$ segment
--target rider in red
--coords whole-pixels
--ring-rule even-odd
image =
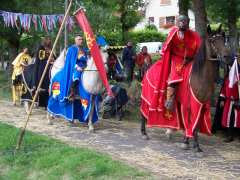
[[[200,43],[200,38],[198,34],[188,29],[189,24],[189,20],[188,18],[184,16],[180,16],[178,20],[178,28],[173,28],[168,37],[167,41],[163,50],[163,53],[168,53],[167,50],[170,53],[169,60],[170,67],[168,71],[169,71],[169,75],[167,81],[167,92],[165,105],[166,109],[171,110],[173,110],[173,103],[175,95],[175,90],[177,86],[178,83],[183,81],[183,72],[188,63],[193,60],[193,58],[197,51],[199,47]]]
[[[199,118],[198,109],[201,108],[201,104],[196,100],[194,100],[195,97],[191,94],[188,81],[192,66],[192,62],[201,45],[201,40],[199,34],[189,29],[189,20],[186,16],[180,15],[177,22],[177,27],[174,27],[170,32],[162,49],[162,59],[158,61],[147,72],[142,82],[141,109],[142,114],[147,120],[148,127],[158,127],[178,129],[186,122],[184,119],[185,113],[180,118],[175,107],[176,103],[176,99],[181,99],[183,104],[190,104],[196,107],[193,111],[193,121],[187,124],[184,124],[185,129],[187,129],[186,136],[191,137],[193,136],[193,127],[196,127],[196,123]],[[185,92],[187,92],[189,96],[186,96]],[[204,124],[204,133],[206,128]],[[180,90],[176,91],[177,87]]]

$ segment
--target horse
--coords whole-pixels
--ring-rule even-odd
[[[217,70],[219,61],[223,61],[226,62],[228,57],[230,57],[230,53],[229,49],[225,45],[225,37],[224,33],[221,29],[221,24],[217,31],[212,31],[210,26],[207,27],[207,34],[206,38],[203,42],[197,55],[194,60],[191,73],[188,81],[188,91],[191,87],[192,92],[199,102],[206,106],[214,92],[214,86],[215,78],[217,74]],[[199,124],[196,124],[193,135],[194,142],[193,143],[193,147],[196,152],[203,152],[199,145],[198,138]],[[141,127],[142,137],[146,140],[150,138],[146,132],[146,119],[142,114]],[[189,137],[184,137],[184,140],[182,148],[185,149],[189,149]],[[166,134],[169,139],[173,130],[168,128]],[[179,100],[178,104],[182,104]],[[200,114],[203,114],[202,110]],[[190,104],[190,109],[192,108]],[[191,109],[190,111],[189,113],[191,113]]]
[[[95,99],[98,95],[102,93],[104,89],[103,84],[98,71],[94,62],[93,57],[89,57],[87,61],[87,65],[86,67],[83,71],[81,81],[82,85],[86,92],[90,94],[90,101],[91,107],[90,112],[88,118],[88,122],[89,132],[94,132],[94,130],[93,121],[92,121],[95,108]],[[51,72],[52,77],[64,67],[64,63],[65,59],[64,52],[62,52],[58,58],[56,60],[53,65]],[[102,50],[101,49],[101,54],[106,71],[107,71],[107,53]],[[47,115],[48,123],[51,125],[53,122],[54,116],[50,113],[48,111]]]

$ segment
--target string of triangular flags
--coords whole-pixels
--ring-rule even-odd
[[[41,15],[32,14],[28,14],[11,12],[9,12],[0,10],[0,17],[2,16],[4,23],[5,26],[19,29],[21,28],[25,31],[29,31],[32,25],[33,27],[34,25],[35,30],[44,31],[48,32],[52,31],[56,28],[57,28],[61,25],[64,15],[64,14]],[[68,31],[72,31],[74,24],[73,18],[70,16],[69,15],[66,22]]]

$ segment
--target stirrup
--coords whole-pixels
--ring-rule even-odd
[[[174,95],[171,99],[167,100],[166,101],[164,106],[167,110],[172,111],[173,111],[174,107]]]

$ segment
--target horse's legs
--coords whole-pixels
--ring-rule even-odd
[[[173,130],[169,128],[167,128],[166,133],[165,131],[166,136],[168,139],[168,140],[172,139],[172,136]]]
[[[30,105],[28,101],[24,101],[24,107],[27,114],[29,114],[30,113],[29,108],[30,110]]]
[[[188,150],[189,148],[189,137],[184,136],[183,144],[182,144],[181,148],[184,150]]]
[[[194,131],[194,138],[193,147],[196,152],[203,152],[199,145],[198,138],[198,130],[197,127]]]
[[[141,130],[142,138],[146,140],[149,140],[149,136],[147,135],[146,128],[146,119],[142,114],[141,116]]]
[[[95,101],[94,96],[91,96],[91,108],[88,120],[89,132],[94,132],[94,128],[92,122],[93,116],[95,105]]]
[[[53,125],[53,122],[54,116],[48,112],[47,111],[47,115],[48,125]]]
[[[15,85],[12,85],[12,93],[13,105],[16,106],[16,89]]]

